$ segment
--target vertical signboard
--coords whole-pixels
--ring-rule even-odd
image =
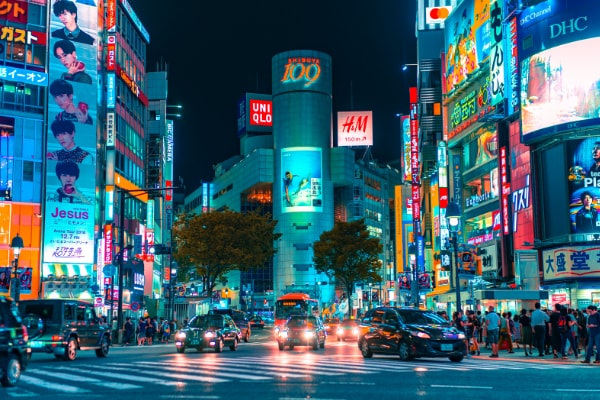
[[[48,102],[48,136],[46,154],[46,187],[44,224],[43,263],[94,264],[96,254],[94,233],[95,219],[97,116],[97,60],[98,10],[95,5],[69,1],[53,1],[51,5],[50,34],[50,52]],[[76,29],[71,26],[63,15],[75,16]]]

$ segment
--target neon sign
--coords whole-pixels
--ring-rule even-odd
[[[320,59],[316,58],[301,57],[297,58],[290,58],[285,66],[285,70],[281,82],[286,83],[293,83],[305,81],[304,86],[306,88],[312,85],[319,79],[321,71],[320,63]]]

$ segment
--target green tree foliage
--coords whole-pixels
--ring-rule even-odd
[[[199,214],[185,214],[179,215],[173,226],[174,243],[173,256],[179,266],[179,271],[183,275],[193,269],[197,276],[205,276],[208,284],[207,295],[211,297],[215,285],[220,282],[226,282],[226,276],[228,272],[236,270],[244,271],[256,267],[261,267],[272,258],[276,251],[272,243],[282,235],[274,232],[277,221],[271,219],[270,215],[260,215],[256,213],[241,213],[228,210],[222,212],[215,212]]]
[[[334,277],[337,283],[343,286],[350,297],[353,292],[354,284],[360,281],[374,283],[382,281],[381,275],[382,263],[379,257],[383,250],[383,246],[378,238],[370,237],[364,220],[348,222],[336,221],[332,230],[322,233],[319,240],[313,244],[314,252],[313,261],[317,272],[327,274],[330,278]]]

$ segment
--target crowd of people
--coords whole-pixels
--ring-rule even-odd
[[[480,355],[480,345],[484,345],[486,349],[491,350],[491,358],[499,358],[499,351],[514,353],[515,349],[522,349],[525,356],[534,356],[535,351],[539,357],[551,356],[555,359],[583,358],[582,363],[591,363],[600,364],[600,316],[597,312],[597,307],[591,304],[584,310],[573,309],[557,303],[553,309],[542,309],[540,303],[535,303],[535,309],[528,310],[524,309],[517,315],[513,316],[512,312],[497,313],[493,306],[488,306],[488,310],[483,313],[479,311],[468,310],[465,315],[460,311],[454,312],[450,323],[464,333],[467,339],[469,355]],[[448,318],[446,312],[439,312],[443,317]]]
[[[147,316],[148,317],[140,317],[137,323],[133,322],[131,317],[127,317],[123,329],[123,346],[137,345],[138,346],[151,345],[158,342],[168,344],[172,336],[179,327],[176,320],[171,321],[162,317],[159,319]]]

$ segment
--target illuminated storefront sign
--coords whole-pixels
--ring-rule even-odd
[[[480,85],[469,91],[463,96],[452,102],[449,107],[449,132],[448,137],[452,138],[462,132],[485,115],[491,112],[494,108],[489,104],[490,98],[490,78],[486,77]]]
[[[250,125],[267,126],[272,126],[272,100],[262,100],[250,99],[249,105],[250,111],[250,119],[249,121]]]
[[[569,278],[600,278],[600,246],[583,246],[581,247],[561,247],[556,249],[548,250],[542,252],[542,257],[544,281]]]
[[[0,79],[18,82],[31,84],[39,86],[48,86],[48,75],[42,72],[35,71],[12,67],[6,66],[0,66]]]
[[[317,82],[321,73],[320,58],[298,57],[288,58],[288,62],[285,66],[285,70],[281,79],[281,83],[294,83],[299,82],[303,83],[303,87],[307,88]]]
[[[517,18],[513,17],[509,21],[507,25],[508,38],[509,42],[508,44],[510,52],[507,56],[511,58],[507,62],[507,67],[509,71],[508,93],[508,110],[507,115],[509,116],[519,111],[520,101],[520,96],[519,92],[520,88],[519,75],[519,65],[518,61],[519,59],[517,38],[518,40],[517,31]]]
[[[107,140],[106,145],[109,147],[114,147],[115,145],[115,113],[113,112],[109,112],[106,114],[107,134]]]
[[[401,117],[401,131],[403,147],[403,154],[404,176],[403,180],[406,182],[410,182],[412,180],[412,176],[410,167],[411,155],[410,151],[411,147],[410,138],[410,117],[407,115]]]
[[[107,47],[106,58],[106,71],[114,71],[116,64],[116,48],[117,44],[115,35],[109,35],[107,38],[107,42],[106,49]]]
[[[108,265],[112,263],[113,245],[113,238],[112,225],[107,223],[104,227],[104,263]]]
[[[16,0],[3,0],[0,4],[0,19],[2,19],[14,22],[25,24],[27,23],[28,7],[28,3],[24,1]]]
[[[122,80],[134,95],[146,106],[148,106],[148,100],[147,96],[143,93],[135,81],[118,65],[116,65],[116,70],[117,74]]]
[[[337,121],[337,140],[338,146],[373,146],[373,128],[372,111],[353,111],[351,112],[338,112]]]
[[[108,73],[107,76],[107,107],[110,108],[115,108],[116,104],[116,78],[114,73]]]
[[[438,24],[444,22],[451,12],[453,7],[451,6],[445,6],[441,7],[425,7],[426,13],[426,24]]]
[[[41,32],[24,29],[11,26],[0,25],[0,40],[6,40],[7,42],[27,44],[30,45],[35,44],[43,46],[47,44],[47,38],[46,34]]]
[[[107,0],[106,23],[106,25],[107,31],[112,33],[116,32],[117,5],[116,4],[117,0]]]
[[[492,46],[490,58],[490,105],[495,106],[504,101],[505,94],[504,69],[506,64],[504,50],[502,16],[502,0],[492,0],[490,3],[490,22],[491,42]]]
[[[507,152],[506,147],[502,147],[500,150],[500,175],[502,191],[501,195],[502,209],[503,222],[502,226],[504,235],[508,235],[510,226],[509,219],[509,213],[510,185],[508,182],[508,175],[507,160],[506,156]]]

